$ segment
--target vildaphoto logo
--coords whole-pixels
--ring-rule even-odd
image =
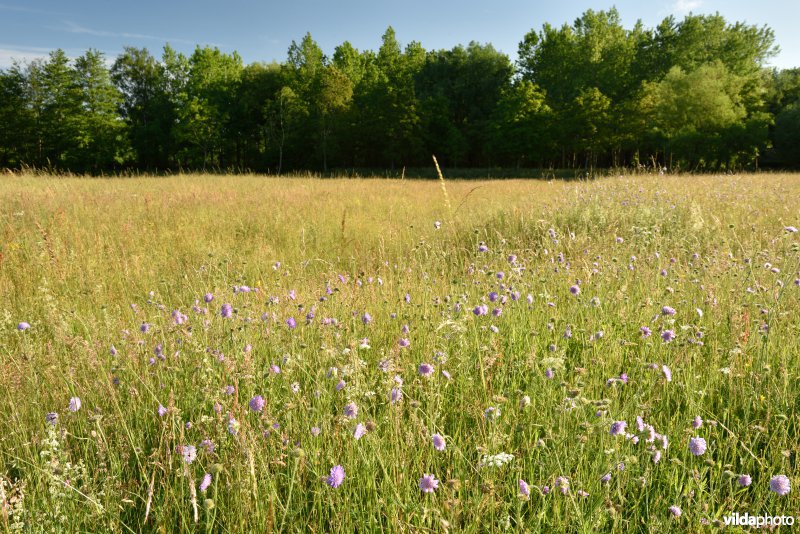
[[[728,526],[755,526],[759,527],[764,526],[792,526],[795,522],[795,517],[791,516],[765,516],[751,515],[747,513],[742,514],[736,513],[724,517],[724,524]]]

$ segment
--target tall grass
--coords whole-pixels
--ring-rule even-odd
[[[0,179],[0,486],[2,531],[161,531],[254,532],[453,531],[698,531],[732,513],[798,515],[797,490],[782,496],[770,490],[770,478],[783,473],[795,484],[798,448],[798,279],[800,240],[784,227],[799,225],[800,176],[790,175],[607,178],[589,182],[447,181],[448,209],[439,183],[389,180],[332,180],[202,176],[101,180],[24,175]],[[636,416],[669,440],[667,448],[636,429]],[[342,486],[332,489],[324,481],[335,464],[346,472]],[[418,480],[427,473],[441,481],[434,493],[421,493]],[[691,437],[704,437],[709,449],[697,457],[687,447]],[[629,436],[610,434],[611,423],[625,420]],[[498,468],[486,463],[503,452],[514,458]],[[253,411],[247,403],[258,394],[266,401],[262,412]],[[447,440],[444,452],[431,445],[436,432]],[[349,402],[359,407],[354,419],[343,414]],[[530,497],[520,494],[519,479],[531,485]],[[569,491],[554,486],[557,477],[569,479]],[[78,412],[67,409],[72,397],[82,399]],[[753,477],[749,488],[737,484],[743,473]],[[203,492],[198,486],[207,473],[213,482]],[[232,317],[221,316],[222,304],[232,304]],[[430,377],[419,373],[423,362],[434,368]],[[677,338],[665,343],[660,335],[669,329]],[[59,414],[55,426],[45,420],[50,411]],[[392,389],[403,392],[401,401],[391,402]],[[355,440],[358,423],[368,431]]]

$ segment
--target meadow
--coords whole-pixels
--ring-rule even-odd
[[[800,174],[758,174],[725,176],[619,176],[587,181],[360,180],[194,175],[159,178],[91,179],[21,175],[0,177],[0,532],[674,532],[716,530],[729,514],[800,516],[798,492],[800,341]]]

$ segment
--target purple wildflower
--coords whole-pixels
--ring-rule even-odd
[[[610,435],[614,436],[624,434],[627,426],[627,421],[617,421],[611,424],[610,431]]]
[[[358,424],[354,432],[354,437],[357,441],[367,433],[366,427],[363,424],[359,423]]]
[[[249,402],[249,406],[252,411],[257,412],[261,412],[265,405],[265,400],[260,394],[251,398]]]
[[[439,482],[434,475],[425,474],[419,481],[419,487],[423,493],[432,493],[438,488]]]
[[[569,289],[570,293],[576,296],[580,294],[580,287],[577,285],[572,285]]]
[[[205,474],[199,486],[200,491],[204,493],[210,487],[212,480],[212,475],[209,473],[205,473]]]
[[[356,404],[352,402],[351,402],[344,407],[344,415],[349,418],[356,418],[358,414],[358,408]]]
[[[72,397],[69,402],[69,410],[72,412],[76,412],[80,410],[81,406],[81,399],[78,397]]]
[[[401,338],[398,343],[398,345],[402,348],[406,348],[410,346],[410,340],[407,338]]]
[[[335,465],[331,470],[329,475],[326,480],[327,485],[333,488],[338,488],[343,483],[345,476],[345,471],[341,465]]]
[[[770,481],[770,490],[776,493],[781,496],[783,496],[789,493],[791,489],[790,479],[784,475],[778,475],[773,477]]]
[[[662,372],[667,382],[671,382],[672,378],[672,373],[669,367],[665,365],[662,365]]]
[[[662,339],[666,342],[668,343],[675,339],[675,332],[672,330],[664,330],[661,334]]]
[[[703,422],[702,418],[698,415],[699,416],[696,416],[692,422],[692,426],[694,429],[698,429],[702,426]]]
[[[196,447],[192,445],[184,445],[179,447],[181,455],[182,455],[184,460],[187,464],[191,464],[196,458],[197,454]]]
[[[438,433],[432,436],[432,442],[435,449],[439,451],[444,451],[446,447],[446,443],[444,438]]]
[[[286,321],[287,326],[291,329],[292,329],[296,328],[297,324],[296,319],[295,321],[294,317],[289,317]]]
[[[233,308],[231,304],[226,303],[222,305],[220,314],[224,318],[228,318],[232,316],[233,314]]]
[[[751,485],[752,481],[750,475],[744,474],[738,478],[738,484],[742,487],[747,487]]]
[[[681,510],[678,506],[674,505],[669,507],[669,510],[672,515],[677,518],[681,516],[682,515],[682,511]]]
[[[157,412],[160,417],[164,417],[166,415],[167,411],[167,410],[163,405],[159,404],[157,411]]]
[[[17,324],[17,330],[22,331],[28,330],[30,328],[30,324],[24,321]]]
[[[707,445],[705,439],[701,437],[692,437],[689,442],[689,449],[692,454],[697,456],[703,455],[707,449]]]
[[[418,368],[418,372],[421,376],[426,377],[427,377],[431,376],[434,370],[434,368],[431,364],[425,363],[421,363]]]
[[[652,334],[652,332],[650,328],[646,326],[642,326],[640,329],[643,338],[647,338],[648,337]]]
[[[526,497],[530,497],[530,489],[528,484],[523,479],[519,479],[518,483],[519,487],[520,494],[521,494]]]
[[[676,314],[676,310],[673,308],[669,306],[664,306],[661,311],[662,315],[669,316],[673,316]]]
[[[55,412],[48,412],[45,417],[45,421],[49,424],[54,426],[57,424],[58,420],[58,414]]]

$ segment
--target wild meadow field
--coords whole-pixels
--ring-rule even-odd
[[[797,482],[800,447],[800,175],[763,175],[610,177],[591,181],[449,181],[331,180],[195,175],[166,178],[96,179],[13,176],[0,181],[0,532],[698,532],[723,527],[728,514],[800,516]]]

